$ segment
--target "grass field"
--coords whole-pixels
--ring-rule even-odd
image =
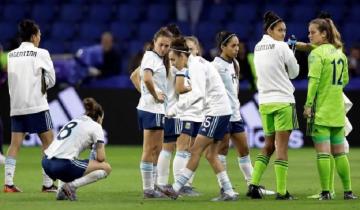
[[[218,186],[214,175],[207,162],[203,159],[196,174],[194,185],[203,195],[195,198],[180,198],[176,201],[170,200],[142,200],[141,179],[139,169],[139,163],[141,151],[141,147],[107,147],[107,153],[108,159],[112,166],[113,171],[108,178],[91,185],[78,189],[78,195],[79,201],[75,202],[63,201],[55,201],[55,194],[40,193],[41,184],[40,157],[40,148],[23,148],[18,159],[15,182],[24,192],[16,194],[8,194],[0,193],[0,210],[14,210],[18,209],[25,210],[55,210],[59,209],[64,210],[81,209],[85,210],[94,209],[142,209],[171,210],[184,209],[188,210],[195,209],[220,209],[224,210],[233,209],[242,209],[246,210],[253,209],[260,210],[264,209],[269,210],[287,209],[296,210],[341,210],[360,209],[360,200],[352,201],[343,201],[342,196],[342,187],[337,175],[335,185],[337,193],[336,199],[329,201],[320,201],[308,199],[305,196],[319,192],[319,183],[315,161],[315,154],[313,149],[289,150],[289,165],[288,190],[300,199],[295,201],[275,201],[272,195],[263,200],[251,200],[245,197],[246,186],[235,159],[235,153],[232,149],[228,157],[228,171],[233,185],[241,196],[238,202],[211,202],[210,199],[218,195]],[[349,156],[351,162],[353,191],[360,195],[360,149],[352,149]],[[262,184],[271,189],[275,189],[274,165],[270,163],[264,175]],[[258,150],[252,150],[251,154],[253,161]],[[0,177],[3,181],[4,171],[2,165]]]

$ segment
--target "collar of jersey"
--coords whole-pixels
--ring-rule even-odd
[[[31,46],[34,47],[34,44],[31,42],[22,42],[20,46],[21,47]]]
[[[150,51],[152,52],[158,56],[159,58],[163,59],[163,57],[161,56],[156,52],[152,50]]]
[[[225,62],[229,64],[232,64],[233,61],[229,61],[220,56],[217,56],[218,58]]]

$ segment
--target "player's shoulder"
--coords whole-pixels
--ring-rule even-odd
[[[36,47],[33,49],[35,49],[39,56],[44,57],[50,57],[50,55],[49,51],[43,48],[40,48]]]

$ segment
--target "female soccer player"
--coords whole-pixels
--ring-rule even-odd
[[[170,64],[164,60],[169,50],[171,42],[172,33],[164,27],[155,33],[153,40],[153,47],[151,51],[146,51],[143,57],[140,68],[140,82],[141,96],[137,108],[139,125],[143,132],[144,139],[143,144],[143,151],[141,159],[140,168],[142,177],[144,194],[144,198],[152,198],[165,197],[162,193],[154,190],[154,165],[157,165],[158,156],[161,150],[164,132],[163,132],[165,108],[167,85],[167,76]]]
[[[351,189],[350,170],[349,163],[344,148],[344,143],[345,109],[343,95],[343,89],[349,81],[347,59],[340,49],[342,49],[343,45],[340,39],[336,37],[337,29],[330,18],[322,19],[318,18],[311,21],[309,25],[309,37],[311,44],[318,46],[309,54],[308,93],[306,103],[304,107],[304,116],[308,118],[309,134],[312,136],[317,154],[317,163],[322,191],[319,200],[327,200],[331,199],[330,190],[330,153],[334,156],[336,167],[344,188],[344,199],[356,199],[357,197],[353,194]]]
[[[234,192],[228,176],[222,165],[217,158],[217,151],[216,142],[222,140],[227,129],[231,113],[231,109],[226,92],[225,88],[217,71],[209,62],[198,56],[194,56],[190,55],[189,49],[186,45],[186,41],[182,38],[178,38],[172,42],[170,53],[169,55],[174,64],[181,63],[183,66],[188,65],[190,77],[204,78],[201,80],[196,80],[196,83],[192,82],[192,90],[188,93],[192,93],[191,97],[187,97],[186,101],[179,105],[185,111],[187,107],[191,108],[193,103],[203,100],[203,107],[205,118],[200,127],[194,143],[190,149],[191,156],[185,168],[172,186],[166,187],[161,189],[165,194],[174,199],[178,197],[180,190],[188,181],[192,176],[196,169],[199,163],[201,155],[206,148],[209,147],[209,151],[207,155],[207,159],[213,168],[215,173],[220,179],[224,193],[220,200],[238,200],[238,194]]]
[[[284,21],[274,13],[269,11],[264,14],[264,34],[262,40],[255,45],[254,56],[254,61],[256,72],[258,78],[257,85],[259,92],[259,109],[261,116],[265,137],[265,145],[261,152],[257,157],[255,164],[251,183],[249,187],[249,194],[252,198],[257,199],[262,198],[259,188],[259,183],[262,175],[267,167],[269,160],[275,149],[276,143],[276,158],[274,166],[275,168],[277,194],[276,199],[282,200],[284,199],[288,200],[293,198],[287,191],[288,150],[288,141],[292,130],[298,128],[295,106],[295,100],[293,94],[294,88],[289,79],[294,79],[299,74],[299,66],[292,51],[284,41],[286,31],[286,27]]]
[[[58,179],[66,183],[59,187],[56,199],[61,200],[68,199],[72,201],[77,199],[76,196],[76,189],[83,186],[104,178],[110,174],[111,170],[110,164],[106,162],[104,139],[104,135],[102,127],[102,123],[104,118],[104,112],[101,106],[92,98],[85,98],[83,102],[85,109],[85,115],[72,120],[62,127],[55,139],[45,151],[45,155],[42,161],[42,165],[45,171],[53,180]],[[96,153],[94,160],[79,160],[79,154],[87,148],[91,148],[94,144]]]
[[[7,156],[5,162],[5,179],[4,192],[8,193],[21,192],[21,190],[15,186],[13,180],[15,172],[16,162],[16,158],[20,149],[25,133],[37,133],[42,142],[42,150],[44,150],[49,146],[53,139],[53,134],[52,129],[53,127],[48,104],[46,90],[54,86],[55,82],[55,73],[52,61],[48,51],[44,49],[38,48],[41,38],[41,33],[38,25],[31,20],[22,20],[18,27],[20,37],[22,41],[21,45],[16,49],[8,53],[8,81],[10,97],[10,105],[11,109],[10,113],[11,119],[11,143],[8,149]],[[43,172],[43,183],[42,192],[55,192],[57,188],[53,185],[53,181]]]

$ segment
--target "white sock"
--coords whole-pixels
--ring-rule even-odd
[[[188,181],[185,185],[186,186],[192,187],[192,185],[196,172],[194,172],[190,179]]]
[[[225,172],[227,169],[227,164],[226,157],[228,156],[222,155],[218,155],[218,159],[221,163],[223,165]]]
[[[64,182],[58,179],[58,190],[61,189],[61,188],[64,184]]]
[[[251,163],[250,155],[246,155],[248,156],[238,157],[238,161],[239,167],[242,172],[247,183],[247,185],[249,185],[251,181],[252,177],[253,167]]]
[[[174,158],[173,163],[173,170],[174,180],[178,180],[176,179],[181,175],[182,171],[186,166],[189,159],[188,154],[190,154],[186,151],[177,151]]]
[[[141,174],[142,176],[143,190],[152,190],[154,189],[153,180],[153,163],[151,162],[147,162],[141,161],[140,166]]]
[[[16,165],[16,159],[12,157],[8,156],[7,156],[5,160],[5,185],[10,185],[10,186],[14,185],[13,179],[14,177]]]
[[[232,185],[226,172],[227,171],[223,171],[221,172],[216,175],[221,184],[221,188],[223,189],[225,193],[231,196],[233,196],[235,194],[232,188]]]
[[[169,173],[170,169],[169,170],[171,157],[171,152],[170,152],[166,150],[162,150],[160,153],[158,160],[157,166],[157,184],[161,186],[164,185],[168,184]]]
[[[193,174],[194,172],[187,168],[185,168],[182,170],[182,174],[176,179],[174,184],[173,185],[173,189],[176,191],[174,192],[179,192],[182,187],[186,184]]]
[[[43,168],[42,169],[43,182],[43,186],[47,187],[51,187],[53,185],[53,181],[45,172]]]
[[[101,179],[106,178],[107,174],[105,170],[95,170],[86,175],[71,182],[70,185],[76,188],[78,188],[86,185],[97,181]]]
[[[158,183],[156,182],[157,180],[157,164],[153,164],[153,173],[152,171],[153,175],[152,182],[153,182],[152,184],[153,186]]]

